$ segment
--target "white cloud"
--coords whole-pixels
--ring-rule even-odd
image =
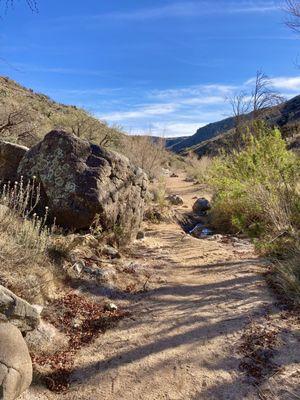
[[[162,103],[160,104],[151,104],[144,106],[137,106],[135,110],[131,111],[124,111],[116,112],[104,115],[97,113],[97,115],[100,119],[109,121],[110,122],[120,122],[132,119],[139,119],[154,116],[159,116],[172,113],[177,109],[177,104],[168,103]]]
[[[270,80],[273,87],[279,90],[290,91],[296,92],[300,92],[300,76],[296,76],[298,77],[279,77],[273,78]]]
[[[153,134],[161,136],[170,137],[188,136],[195,133],[200,127],[207,125],[207,122],[200,121],[191,123],[169,123],[163,124],[161,123],[157,124],[153,124],[152,130]]]
[[[285,92],[281,94],[283,94],[288,97],[296,92],[300,92],[300,76],[289,77],[285,76],[278,76],[280,77],[275,77],[269,78],[270,85],[275,89],[276,89],[281,92]],[[244,86],[248,87],[254,84],[255,84],[256,77],[252,77],[244,83]]]
[[[206,98],[211,98],[212,93],[215,97],[225,96],[237,87],[234,86],[218,84],[209,84],[207,85],[197,85],[181,88],[174,89],[158,90],[152,91],[150,95],[156,98],[164,99],[169,98],[176,98],[202,96],[206,93]]]
[[[195,133],[198,128],[206,124],[218,121],[231,115],[231,108],[225,98],[231,94],[243,90],[249,92],[253,83],[253,78],[235,85],[214,83],[159,90],[146,91],[127,88],[106,88],[100,89],[94,88],[83,90],[78,89],[69,90],[66,94],[74,94],[74,98],[86,94],[91,96],[89,103],[97,117],[110,123],[122,126],[126,132],[137,134],[146,134],[151,130],[152,134],[170,137],[191,135]],[[288,77],[271,77],[271,84],[282,94],[289,98],[300,92],[300,76]],[[100,98],[97,105],[97,94]],[[139,103],[136,99],[142,99]]]

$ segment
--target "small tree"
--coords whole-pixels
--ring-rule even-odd
[[[272,83],[268,76],[261,71],[257,71],[256,75],[253,81],[253,87],[249,93],[244,91],[237,93],[232,96],[227,98],[228,103],[231,104],[232,114],[235,118],[235,125],[237,133],[243,133],[245,126],[249,125],[249,120],[252,124],[253,121],[261,119],[265,110],[268,108],[281,104],[285,99],[277,91],[272,88]],[[247,115],[248,113],[252,113],[251,115]]]
[[[254,83],[254,87],[251,94],[251,98],[250,102],[253,114],[253,118],[255,119],[259,118],[264,109],[278,105],[284,101],[283,97],[279,95],[279,93],[272,88],[271,82],[268,76],[261,71],[257,71]]]
[[[36,139],[36,129],[32,116],[29,112],[25,107],[17,107],[12,105],[10,106],[2,106],[0,112],[0,138],[3,139],[19,142],[23,144],[30,145],[34,143]]]
[[[233,117],[234,115],[235,121],[235,126],[237,131],[240,131],[241,129],[244,125],[245,119],[245,114],[249,113],[250,108],[250,104],[249,97],[245,91],[241,91],[240,93],[237,93],[231,96],[226,99],[231,106]]]
[[[87,112],[78,110],[78,113],[65,113],[52,119],[54,129],[61,129],[69,131],[78,137],[83,138],[96,143],[103,147],[114,145],[117,141],[119,137],[120,133],[116,128],[112,128],[102,121],[99,120]]]

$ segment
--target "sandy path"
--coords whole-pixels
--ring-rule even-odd
[[[239,369],[241,355],[237,352],[241,334],[250,320],[259,322],[267,313],[274,315],[279,312],[261,274],[263,267],[255,255],[251,245],[237,245],[232,242],[224,243],[220,241],[199,240],[183,234],[181,228],[174,223],[152,226],[148,236],[136,249],[144,259],[148,259],[164,274],[165,282],[152,288],[129,306],[133,316],[122,321],[116,329],[108,332],[78,354],[71,390],[65,394],[56,395],[38,387],[32,387],[28,393],[22,396],[23,400],[62,398],[66,399],[153,400],[208,400],[293,399],[292,395],[284,394],[267,397],[270,384],[263,395]],[[168,184],[172,191],[183,196],[186,205],[190,206],[197,188],[181,179],[170,178]],[[285,378],[292,382],[291,375],[281,376],[280,390],[284,390]],[[299,378],[295,375],[295,388]],[[290,359],[285,364],[294,365]],[[289,373],[295,373],[295,366]]]

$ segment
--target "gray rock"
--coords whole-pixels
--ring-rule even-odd
[[[21,332],[26,332],[35,329],[39,325],[40,321],[40,315],[37,309],[33,306],[24,300],[17,296],[12,292],[4,287],[0,285],[0,319],[3,321],[8,321],[10,322],[21,330]]]
[[[172,194],[167,197],[167,200],[173,205],[182,205],[183,203],[183,198],[176,194]]]
[[[109,256],[109,257],[114,259],[115,258],[121,258],[121,256],[118,250],[111,246],[107,245],[106,244],[103,248],[103,251],[102,251],[104,255]]]
[[[1,398],[4,400],[13,400],[18,398],[23,392],[29,388],[32,380],[32,363],[27,346],[19,330],[14,326],[9,323],[0,323],[0,384]]]
[[[204,212],[208,211],[211,208],[210,203],[207,199],[203,198],[198,198],[194,204],[193,207],[193,212],[196,214],[200,214],[200,215]]]
[[[18,173],[28,179],[36,176],[41,186],[44,202],[49,208],[51,213],[56,219],[57,224],[67,228],[78,230],[88,228],[96,218],[103,231],[114,231],[127,242],[135,238],[143,217],[145,197],[147,192],[148,180],[144,172],[139,168],[134,167],[127,158],[116,153],[102,148],[62,131],[52,131],[46,135],[42,141],[30,149],[23,158],[18,169]]]
[[[66,334],[60,331],[48,322],[42,320],[39,326],[34,330],[26,334],[26,342],[31,351],[33,351],[36,353],[47,352],[51,353],[56,352],[64,347],[68,345],[68,338]]]
[[[5,182],[9,181],[13,182],[17,180],[17,172],[20,161],[29,149],[27,147],[3,141],[0,141],[0,181]]]

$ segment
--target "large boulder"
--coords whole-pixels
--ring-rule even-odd
[[[20,331],[14,326],[9,323],[0,323],[0,398],[4,400],[12,400],[16,399],[30,386],[32,379],[32,363],[27,346]]]
[[[7,182],[9,181],[14,182],[17,178],[17,172],[19,164],[21,160],[28,150],[28,148],[24,146],[19,145],[3,141],[0,141],[0,182]]]
[[[147,178],[144,172],[139,168],[134,167],[127,158],[116,153],[102,148],[62,131],[52,131],[46,135],[42,141],[29,150],[20,163],[18,173],[26,178],[36,178],[41,185],[41,190],[46,204],[59,225],[76,230],[89,228],[96,217],[103,230],[109,230],[113,229],[121,233],[128,240],[135,238],[143,217],[144,204],[147,188]]]
[[[17,327],[23,332],[26,332],[35,329],[39,325],[40,321],[40,314],[37,308],[29,304],[29,303],[17,296],[12,292],[3,286],[0,285],[0,320],[4,321],[8,321]]]

